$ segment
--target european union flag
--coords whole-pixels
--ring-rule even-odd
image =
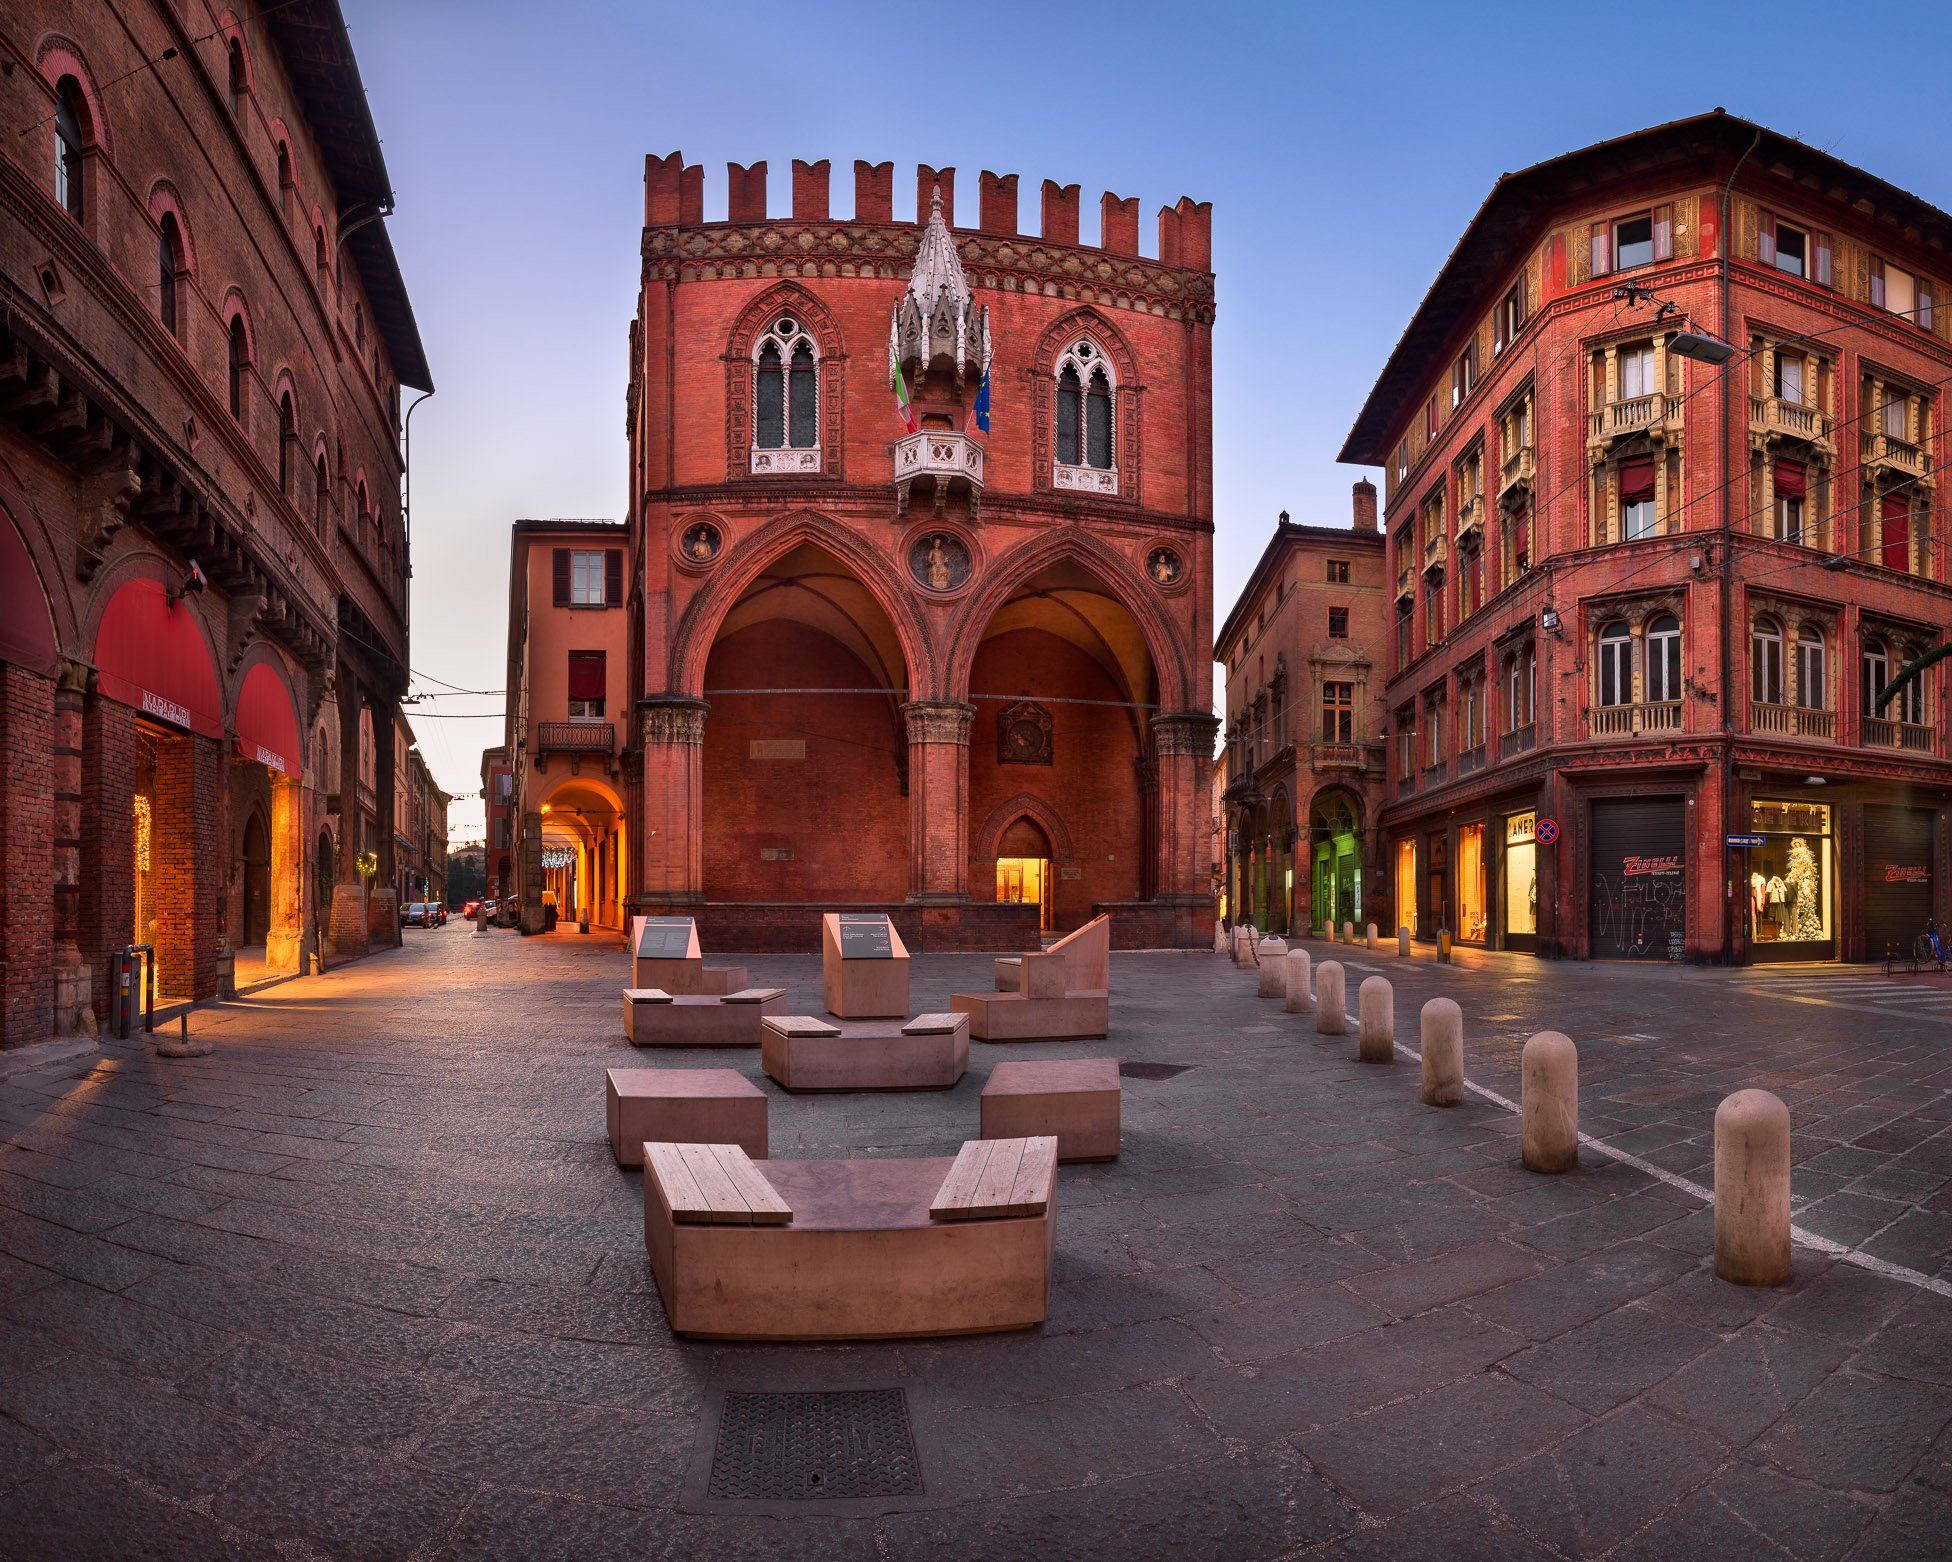
[[[977,428],[986,433],[990,431],[990,372],[987,364],[973,407],[973,420]]]

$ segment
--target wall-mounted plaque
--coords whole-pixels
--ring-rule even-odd
[[[840,955],[843,960],[864,959],[893,959],[894,955],[891,926],[886,916],[881,914],[843,914],[839,916]]]
[[[694,918],[679,916],[647,916],[642,919],[635,956],[642,958],[684,959],[689,955],[694,939]]]

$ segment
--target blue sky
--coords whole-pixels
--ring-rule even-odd
[[[994,4],[965,9],[877,4],[676,6],[557,0],[546,8],[494,0],[342,0],[400,204],[392,229],[439,391],[413,418],[414,669],[466,689],[500,690],[504,679],[508,522],[519,516],[624,516],[623,403],[647,152],[679,150],[706,169],[706,217],[724,216],[724,163],[768,160],[772,211],[787,211],[792,158],[832,160],[834,212],[852,212],[852,160],[894,160],[897,217],[908,215],[915,163],[957,167],[967,221],[980,169],[1020,174],[1021,228],[1036,231],[1041,180],[1079,183],[1086,240],[1095,238],[1099,192],[1141,197],[1141,248],[1153,251],[1156,209],[1184,194],[1214,202],[1216,621],[1226,613],[1283,508],[1300,521],[1346,525],[1354,470],[1334,457],[1376,373],[1449,250],[1499,174],[1620,133],[1719,106],[1810,142],[1941,205],[1952,205],[1937,114],[1952,50],[1952,27],[1877,42],[1835,5],[1525,9],[1415,5]],[[441,785],[477,791],[479,751],[499,735],[499,697],[438,699],[416,707],[415,731]],[[481,832],[479,802],[456,805],[455,838]],[[1892,89],[1933,118],[1892,111]]]

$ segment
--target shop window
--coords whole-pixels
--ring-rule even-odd
[[[1831,940],[1834,896],[1830,807],[1823,804],[1758,799],[1750,805],[1749,831],[1763,839],[1764,846],[1747,848],[1746,909],[1751,945],[1757,959],[1827,957]]]
[[[1646,698],[1649,703],[1673,703],[1682,699],[1681,631],[1678,619],[1673,614],[1663,614],[1650,621],[1645,634]]]
[[[1616,621],[1602,629],[1598,638],[1598,668],[1597,703],[1604,707],[1622,706],[1632,703],[1632,642],[1630,630],[1625,623]]]
[[[1536,816],[1532,811],[1508,816],[1505,821],[1505,933],[1511,936],[1530,937],[1536,934],[1538,910]]]
[[[1458,920],[1458,937],[1464,942],[1481,943],[1485,941],[1487,923],[1483,841],[1485,828],[1479,822],[1459,826],[1456,856],[1456,885]]]

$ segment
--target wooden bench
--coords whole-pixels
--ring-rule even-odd
[[[645,1232],[650,1265],[674,1332],[710,1338],[786,1340],[887,1338],[958,1334],[1032,1327],[1046,1319],[1055,1241],[1055,1139],[1046,1137],[967,1142],[955,1158],[770,1161],[761,1169],[733,1145],[644,1144]]]
[[[906,1020],[849,1021],[839,1025],[812,1016],[772,1015],[762,1020],[762,1068],[776,1083],[793,1092],[950,1089],[967,1070],[969,1027],[966,1015],[936,1012]]]
[[[980,1133],[985,1140],[1042,1135],[1055,1136],[1059,1161],[1094,1161],[1116,1159],[1120,1150],[1122,1093],[1117,1061],[1111,1057],[998,1063],[984,1085],[979,1106]]]
[[[1103,1038],[1109,1031],[1109,915],[1101,915],[1047,949],[996,961],[996,993],[956,994],[951,997],[951,1009],[969,1015],[971,1036],[989,1042]]]
[[[783,1012],[787,999],[786,989],[750,988],[720,996],[673,994],[657,988],[628,988],[623,991],[625,1036],[633,1046],[694,1047],[755,1046],[762,1044],[761,1021],[766,1016]]]
[[[764,1160],[768,1152],[768,1097],[763,1090],[732,1069],[628,1069],[605,1070],[605,1111],[608,1136],[618,1165],[628,1167],[642,1166],[642,1145],[647,1141],[738,1144],[751,1157]]]

